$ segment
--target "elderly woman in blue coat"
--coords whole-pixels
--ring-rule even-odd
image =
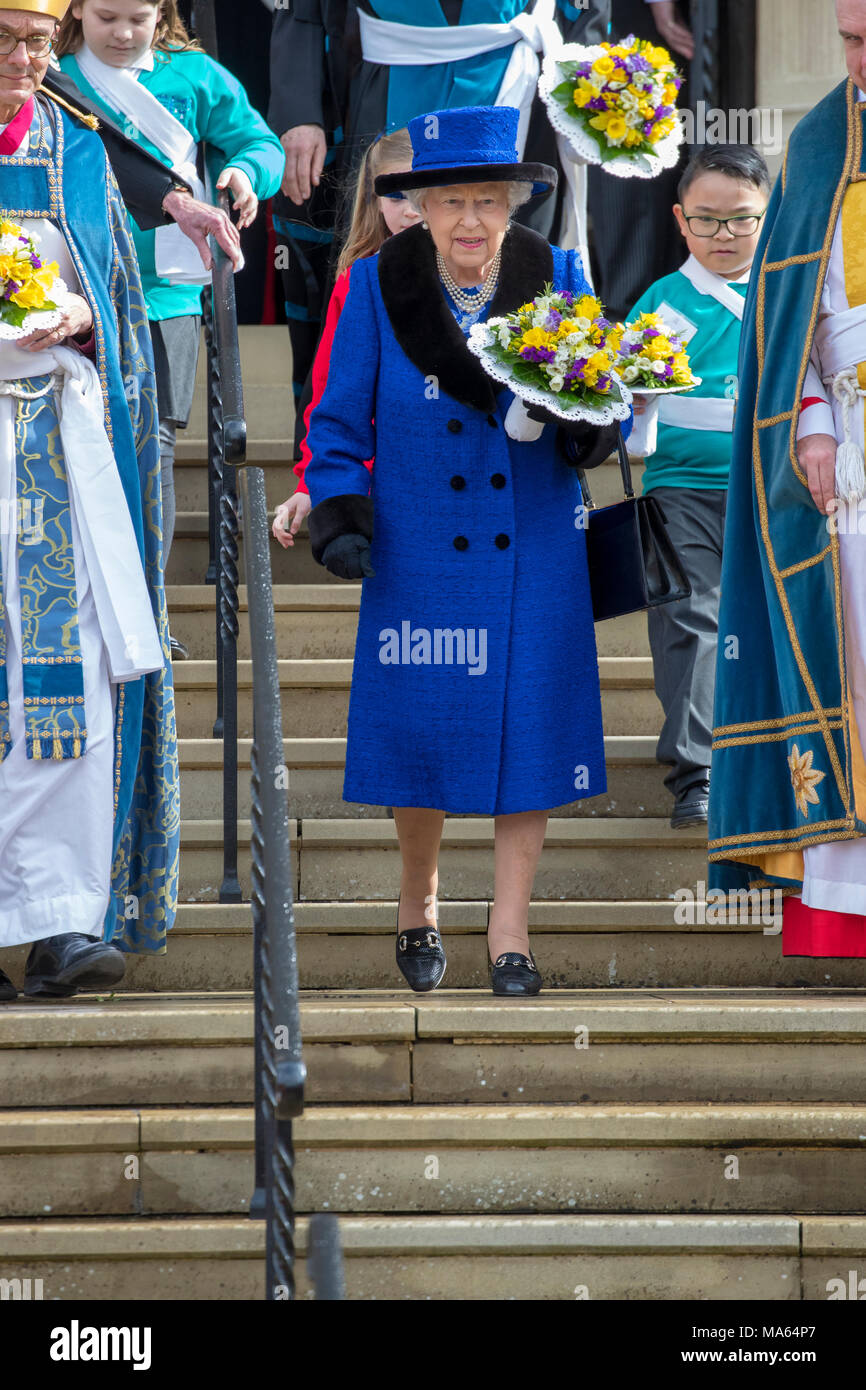
[[[309,429],[310,537],[315,558],[337,576],[364,580],[350,704],[344,797],[349,802],[392,806],[402,861],[396,948],[397,964],[415,991],[435,989],[447,966],[436,918],[439,848],[445,813],[495,817],[495,890],[487,933],[493,993],[530,996],[542,986],[527,934],[529,903],[550,809],[606,790],[598,671],[577,466],[592,466],[608,455],[615,439],[610,430],[570,425],[568,435],[551,419],[532,443],[510,438],[504,424],[513,395],[490,379],[465,343],[470,327],[490,314],[509,313],[551,284],[578,294],[590,291],[576,253],[562,251],[510,219],[517,205],[553,190],[556,174],[546,166],[517,161],[517,109],[491,106],[435,112],[412,121],[413,170],[379,177],[377,194],[411,196],[425,221],[386,242],[379,255],[357,262],[331,353],[328,384]]]

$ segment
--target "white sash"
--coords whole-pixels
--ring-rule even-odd
[[[702,266],[694,256],[690,255],[684,265],[680,267],[680,271],[699,293],[710,295],[732,313],[741,322],[744,315],[745,300],[723,279]],[[738,283],[748,284],[749,276],[746,272]]]
[[[173,171],[190,185],[196,198],[205,200],[205,190],[196,169],[197,144],[190,133],[147,88],[139,79],[140,70],[114,67],[104,63],[84,44],[75,56],[82,73],[99,96],[115,111],[123,114],[147,140],[167,158]],[[206,269],[197,248],[176,223],[156,228],[155,260],[157,276],[177,284],[203,285],[211,282],[211,274]]]
[[[700,397],[690,394],[660,395],[658,417],[660,423],[690,430],[707,430],[723,432],[731,432],[733,428],[735,402],[733,398],[724,397],[720,398]]]
[[[817,326],[815,340],[819,353],[823,379],[827,381],[839,372],[851,367],[855,367],[866,360],[866,304],[828,315]]]
[[[59,399],[60,432],[72,503],[79,526],[85,561],[113,682],[127,681],[164,668],[165,662],[128,506],[105,426],[103,397],[99,377],[91,361],[72,349],[59,347],[32,353],[9,341],[0,345],[0,381],[12,382],[50,373],[63,376]],[[11,399],[0,399],[0,448],[6,453],[15,447],[9,422],[14,419]]]
[[[513,50],[494,104],[515,107],[520,111],[517,146],[518,158],[522,158],[540,71],[540,56],[562,47],[562,37],[555,19],[555,0],[536,0],[534,5],[507,23],[432,26],[410,25],[383,20],[359,10],[363,59],[391,66],[421,66],[459,61],[510,46]],[[586,220],[586,167],[576,161],[568,142],[557,133],[557,146],[569,193],[563,202],[563,221],[558,244],[564,249],[579,249],[586,278],[590,280]]]

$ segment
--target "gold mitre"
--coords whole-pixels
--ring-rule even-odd
[[[0,12],[7,11],[23,11],[53,18],[59,21],[63,19],[70,4],[70,0],[0,0]]]

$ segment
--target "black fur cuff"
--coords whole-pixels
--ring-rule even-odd
[[[373,534],[373,507],[371,498],[356,494],[346,494],[329,498],[313,507],[308,516],[308,527],[313,557],[318,563],[322,564],[322,556],[328,544],[337,537],[348,534],[360,534],[372,542]]]

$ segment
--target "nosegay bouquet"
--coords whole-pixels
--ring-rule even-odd
[[[629,451],[636,456],[647,456],[655,451],[660,401],[662,397],[688,391],[701,384],[701,378],[694,376],[683,341],[668,328],[659,313],[644,313],[624,327],[620,341],[617,365],[623,380],[636,395],[645,399],[647,407],[637,416],[629,441]]]
[[[570,44],[545,58],[539,90],[554,128],[565,137],[578,161],[598,164],[618,176],[650,177],[676,164],[683,135],[675,104],[682,81],[667,50],[630,35],[619,43],[590,46]]]
[[[516,312],[472,326],[467,346],[481,361],[490,376],[508,386],[522,402],[541,406],[565,420],[583,420],[605,425],[629,417],[631,396],[623,386],[615,367],[623,326],[614,326],[603,315],[601,302],[592,295],[575,295],[568,291],[554,291],[549,283],[542,294],[519,308]]]
[[[645,313],[623,328],[619,346],[618,367],[623,380],[635,391],[646,393],[645,389],[689,389],[700,382],[692,373],[687,353],[681,339],[668,329],[658,313]]]
[[[0,220],[0,337],[9,339],[25,336],[38,327],[51,327],[60,317],[58,302],[66,288],[58,273],[59,268],[56,262],[43,263],[38,251],[39,237],[8,220]]]

